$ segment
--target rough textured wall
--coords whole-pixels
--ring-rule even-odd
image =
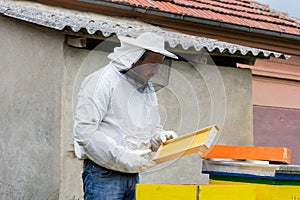
[[[79,86],[84,77],[107,63],[106,54],[100,51],[89,51],[63,46],[64,36],[48,29],[44,29],[5,18],[0,18],[0,36],[5,39],[1,39],[0,92],[2,101],[1,107],[0,128],[0,157],[1,167],[0,194],[2,199],[79,199],[82,195],[81,173],[82,163],[73,157],[73,138],[72,134],[73,120],[73,107],[76,103],[76,98]],[[202,65],[193,65],[183,62],[174,62],[169,86],[158,92],[162,121],[166,129],[172,129],[180,135],[212,124],[217,123],[223,128],[219,143],[228,144],[252,144],[252,112],[250,72],[246,70]],[[200,174],[201,160],[195,155],[191,155],[172,162],[161,165],[147,173],[142,173],[142,181],[155,183],[202,183],[207,181],[207,177]]]
[[[253,145],[252,110],[251,79],[251,73],[249,70],[205,65],[195,65],[184,62],[173,62],[169,85],[158,92],[159,101],[162,121],[165,129],[170,129],[175,131],[180,135],[217,123],[222,127],[222,134],[219,140],[220,144],[243,145]],[[160,165],[148,172],[142,174],[141,181],[149,183],[207,183],[208,179],[206,175],[201,175],[201,160],[196,155],[192,155]],[[74,105],[76,104],[76,96],[81,82],[85,76],[98,69],[108,62],[106,58],[107,53],[94,51],[90,52],[69,47],[65,47],[66,68],[68,68],[69,84],[73,89],[69,89],[69,95],[72,94]],[[69,175],[75,181],[81,181],[80,174],[75,175],[69,173]],[[70,134],[69,145],[73,142]],[[71,120],[69,127],[71,132]]]
[[[1,101],[0,108],[1,112],[0,119],[0,161],[1,165],[0,170],[0,199],[10,200],[23,199],[57,199],[59,194],[60,174],[60,126],[61,102],[62,54],[63,35],[58,35],[54,32],[48,29],[41,29],[35,26],[29,26],[7,18],[0,17],[0,58],[1,62],[0,67],[0,91]]]
[[[91,51],[73,48],[65,45],[64,50],[65,65],[64,70],[63,90],[62,113],[62,138],[62,170],[61,174],[62,178],[61,183],[60,199],[78,199],[83,196],[82,191],[82,183],[81,178],[82,166],[82,162],[74,157],[73,146],[73,121],[74,107],[77,103],[77,96],[81,83],[86,76],[104,66],[108,62],[106,58],[108,54],[103,52],[97,51]]]
[[[162,115],[165,120],[164,128],[176,131],[180,135],[188,133],[213,124],[217,124],[221,126],[221,135],[218,141],[219,144],[238,145],[253,145],[252,99],[251,78],[251,73],[249,70],[225,67],[220,67],[209,65],[203,65],[180,62],[174,62],[172,66],[172,71],[169,86],[159,91],[158,95],[161,107]],[[208,177],[200,173],[202,164],[202,160],[195,154],[164,163],[147,172],[142,174],[142,181],[149,183],[178,183],[182,184],[207,183]]]

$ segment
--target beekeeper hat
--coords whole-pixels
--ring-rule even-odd
[[[154,33],[148,32],[144,32],[146,33],[143,33],[136,38],[133,38],[121,36],[118,37],[121,42],[138,47],[144,49],[152,51],[163,55],[172,58],[177,59],[178,57],[174,54],[170,52],[165,49],[165,42],[163,37],[158,35]]]

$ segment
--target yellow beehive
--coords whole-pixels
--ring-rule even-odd
[[[256,187],[256,200],[300,200],[300,186],[286,185],[277,185],[259,184],[255,183],[237,182],[232,181],[214,180],[210,180],[210,184],[213,185],[230,185],[234,186],[241,185],[251,185]]]
[[[255,186],[251,185],[187,185],[165,184],[138,184],[136,187],[136,200],[196,200],[218,200],[222,199],[231,200],[255,200],[256,195]]]

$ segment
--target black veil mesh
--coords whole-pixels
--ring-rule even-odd
[[[154,63],[149,63],[134,67],[124,72],[129,82],[135,86],[138,90],[140,92],[144,93],[155,92],[168,85],[169,81],[170,71],[171,64],[173,60],[166,58],[162,64]],[[147,71],[146,75],[143,72]]]

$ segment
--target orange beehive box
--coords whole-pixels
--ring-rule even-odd
[[[202,158],[208,159],[209,158],[235,159],[242,160],[260,160],[277,162],[290,164],[291,160],[291,150],[287,148],[283,147],[274,147],[252,146],[239,146],[217,145],[213,145],[210,151],[203,155],[198,155]]]

